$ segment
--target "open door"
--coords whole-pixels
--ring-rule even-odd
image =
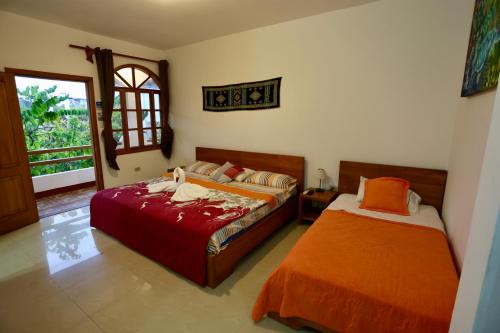
[[[7,232],[38,221],[38,214],[28,161],[28,157],[25,146],[21,116],[12,111],[18,110],[17,103],[17,96],[15,87],[14,76],[0,71],[0,199],[0,235]]]

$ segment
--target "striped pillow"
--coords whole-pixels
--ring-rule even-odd
[[[295,184],[297,180],[287,175],[265,171],[259,171],[248,177],[245,181],[246,183],[250,183],[278,188],[287,189],[291,186]]]
[[[209,176],[216,170],[221,166],[215,163],[214,163],[202,161],[198,161],[190,165],[185,168],[185,171]]]
[[[252,169],[244,168],[243,167],[244,171],[238,174],[234,179],[235,181],[240,182],[244,182],[247,178],[256,173],[256,171]]]

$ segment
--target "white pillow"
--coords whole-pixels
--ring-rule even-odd
[[[362,202],[364,198],[365,182],[368,179],[360,175],[360,181],[358,189],[358,192],[356,197],[356,201],[358,202]]]
[[[407,195],[407,201],[408,211],[412,214],[416,214],[418,211],[420,203],[422,199],[417,193],[409,189]],[[365,185],[365,181],[368,179],[360,175],[360,183],[358,188],[358,192],[356,197],[356,201],[359,202],[363,201],[364,197]]]
[[[411,190],[408,190],[407,199],[408,211],[413,215],[417,213],[419,208],[420,203],[422,199],[417,193]]]

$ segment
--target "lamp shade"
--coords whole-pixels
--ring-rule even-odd
[[[316,172],[316,177],[321,180],[325,180],[327,177],[325,170],[321,168],[318,168]]]

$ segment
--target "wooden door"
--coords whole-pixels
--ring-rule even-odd
[[[25,144],[21,117],[19,111],[14,75],[0,72],[0,234],[13,230],[34,222],[38,221],[38,214],[28,161],[28,157]]]

